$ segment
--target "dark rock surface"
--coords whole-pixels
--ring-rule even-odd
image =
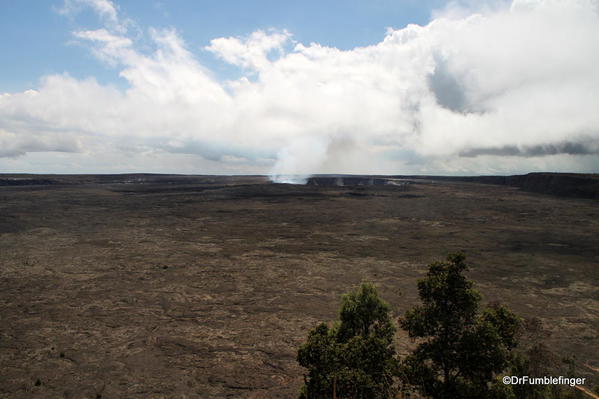
[[[416,281],[424,275],[427,264],[457,250],[464,250],[473,266],[470,274],[486,301],[502,301],[524,317],[540,317],[549,333],[547,345],[561,355],[576,355],[579,361],[599,366],[599,208],[596,200],[532,194],[511,186],[416,177],[394,177],[393,184],[362,184],[385,177],[350,180],[351,186],[270,184],[264,177],[167,176],[161,175],[118,175],[110,176],[28,176],[57,184],[0,186],[0,398],[196,398],[294,398],[301,383],[302,369],[295,363],[296,349],[317,322],[335,320],[341,294],[362,281],[374,282],[397,316],[417,302]],[[401,334],[396,338],[402,355],[412,342]]]

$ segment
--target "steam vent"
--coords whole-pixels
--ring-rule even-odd
[[[334,175],[330,176],[316,176],[310,177],[305,184],[312,186],[371,186],[394,185],[404,185],[409,184],[410,180],[399,178],[363,176],[345,176]]]

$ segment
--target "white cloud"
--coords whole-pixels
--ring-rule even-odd
[[[71,15],[76,14],[83,7],[87,6],[93,9],[100,17],[105,18],[110,22],[114,22],[118,21],[118,14],[115,5],[109,0],[65,0],[63,6],[59,10],[60,14]]]
[[[57,10],[59,13],[73,18],[81,9],[88,7],[94,11],[102,20],[106,26],[115,31],[121,33],[125,33],[129,27],[133,24],[131,19],[119,17],[118,8],[111,0],[64,0],[63,6]]]
[[[250,35],[246,38],[239,38],[233,37],[212,39],[210,45],[204,48],[211,52],[228,63],[252,70],[259,71],[268,67],[271,63],[267,57],[272,51],[277,50],[280,55],[284,53],[284,44],[289,41],[291,35],[286,31],[279,32],[275,31],[269,33],[259,30]]]
[[[518,0],[505,6],[486,6],[474,13],[466,2],[439,12],[430,24],[389,31],[379,44],[344,51],[315,44],[293,43],[289,31],[257,31],[244,38],[217,38],[205,49],[253,76],[220,83],[197,59],[175,30],[148,30],[154,49],[143,51],[123,27],[116,7],[110,1],[72,0],[65,7],[88,4],[107,21],[104,28],[74,32],[74,37],[88,44],[99,59],[114,66],[129,84],[125,91],[99,84],[93,79],[78,80],[66,75],[46,76],[35,91],[2,95],[0,102],[0,158],[42,151],[75,151],[96,158],[95,165],[114,166],[113,154],[129,154],[140,162],[139,154],[194,154],[228,171],[269,171],[281,175],[342,172],[361,173],[510,173],[541,170],[599,171],[599,33],[599,18],[596,1]]]

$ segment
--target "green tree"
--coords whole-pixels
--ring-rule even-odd
[[[324,323],[319,325],[309,333],[307,341],[298,350],[298,363],[309,371],[304,377],[305,383],[300,393],[300,398],[316,399],[321,398],[349,398],[380,399],[392,397],[394,391],[394,377],[397,372],[397,362],[393,343],[395,330],[389,314],[390,310],[389,305],[380,298],[374,285],[365,283],[343,295],[338,322],[331,329]]]
[[[480,295],[473,287],[473,283],[463,275],[467,268],[464,254],[448,255],[447,261],[431,263],[426,277],[418,282],[418,290],[422,304],[408,311],[400,321],[401,327],[407,331],[410,337],[420,339],[419,346],[402,362],[402,377],[407,383],[416,387],[423,395],[435,398],[487,398],[508,397],[510,393],[502,389],[496,382],[496,375],[506,369],[511,359],[511,351],[516,345],[516,335],[520,320],[504,306],[495,305],[479,312]]]

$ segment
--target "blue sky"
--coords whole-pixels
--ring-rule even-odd
[[[536,171],[599,172],[599,16],[596,0],[501,0],[419,1],[415,0],[329,1],[257,1],[0,0],[0,172],[59,173],[115,173],[138,172],[207,174],[268,174],[282,181],[289,175],[324,173],[477,175],[526,173]]]

